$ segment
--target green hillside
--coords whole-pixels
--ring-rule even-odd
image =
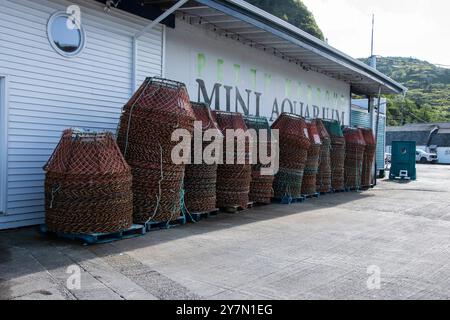
[[[279,0],[275,1],[271,0],[245,0],[248,2],[280,18],[318,38],[323,40],[324,36],[321,30],[318,26],[313,15],[300,0]]]
[[[377,64],[377,69],[390,77],[406,86],[409,90],[405,100],[397,96],[388,97],[388,121],[389,125],[398,125],[410,123],[427,122],[450,122],[450,69],[442,68],[427,62],[412,58],[396,57],[379,57]],[[367,63],[369,59],[360,59]]]
[[[405,99],[399,96],[392,96],[388,97],[388,121],[389,125],[399,125],[408,123],[425,122],[450,122],[450,69],[441,68],[428,62],[412,58],[396,57],[382,57],[378,59],[378,69],[395,80],[406,86],[409,90]],[[323,40],[324,36],[316,22],[313,15],[300,0],[246,0],[250,3],[259,7],[264,10],[273,14],[278,17]],[[360,59],[367,63],[369,59]]]

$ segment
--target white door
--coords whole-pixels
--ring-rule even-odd
[[[6,93],[7,95],[6,86],[6,78],[0,75],[0,214],[5,214],[6,212],[7,179],[7,129],[7,104]]]

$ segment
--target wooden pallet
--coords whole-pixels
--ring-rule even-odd
[[[187,221],[186,217],[182,216],[181,215],[178,219],[170,221],[160,222],[155,222],[151,221],[146,223],[145,226],[145,230],[148,232],[160,230],[165,230],[173,228],[179,226],[186,225]]]
[[[255,203],[253,202],[248,202],[247,206],[245,208],[241,206],[237,205],[233,206],[229,206],[220,208],[220,211],[223,212],[231,214],[234,214],[240,212],[245,211],[249,209],[254,207]]]
[[[272,203],[259,202],[255,202],[254,205],[255,207],[259,207],[266,206],[270,205]]]
[[[302,196],[306,199],[318,198],[320,197],[320,193],[314,193],[316,194],[308,195],[304,195]]]
[[[287,197],[288,196],[281,198],[273,198],[273,200],[272,201],[276,203],[290,205],[290,204],[301,203],[305,202],[305,198],[303,197],[297,198]]]
[[[207,212],[196,212],[192,213],[190,212],[186,214],[186,218],[187,222],[198,222],[204,219],[207,219],[218,214],[219,210],[220,209],[214,209],[214,210]]]
[[[45,224],[40,226],[40,230],[41,234],[53,236],[63,239],[75,241],[81,241],[85,245],[89,245],[109,243],[116,241],[132,238],[138,237],[144,235],[146,232],[145,226],[136,224],[131,226],[130,228],[122,231],[110,233],[99,233],[85,234],[69,233],[55,232],[49,231]]]

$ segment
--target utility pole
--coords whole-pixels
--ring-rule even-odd
[[[379,123],[380,115],[381,93],[381,86],[380,84],[378,91],[377,113],[375,118],[375,99],[373,96],[369,98],[369,104],[371,104],[370,113],[370,118],[372,130],[374,130],[376,148],[378,148],[378,139]],[[377,59],[374,53],[374,36],[375,20],[375,16],[373,13],[372,18],[372,24],[371,45],[371,49],[370,66],[375,69],[377,68]],[[375,155],[374,164],[372,169],[373,175],[373,181],[374,185],[377,185],[377,164],[376,157]]]
[[[370,66],[373,67],[375,70],[377,67],[377,59],[375,55],[374,54],[374,34],[375,20],[375,16],[373,13],[372,20],[372,28],[371,45],[371,49]]]
[[[371,55],[369,60],[369,65],[375,69],[377,68],[377,64],[376,57],[374,54],[374,32],[375,20],[375,16],[373,13],[372,18],[372,24],[371,45]],[[375,98],[373,95],[368,97],[369,101],[370,120],[372,124],[372,129],[376,129],[373,126],[374,118],[375,102]]]

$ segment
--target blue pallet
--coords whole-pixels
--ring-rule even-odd
[[[45,224],[40,226],[40,231],[42,234],[55,236],[58,238],[76,241],[80,241],[88,245],[110,243],[116,241],[142,236],[146,233],[145,226],[137,224],[133,225],[128,229],[121,231],[110,233],[99,233],[85,234],[71,233],[55,232],[49,231]]]
[[[187,221],[186,217],[182,216],[177,219],[172,221],[160,222],[154,222],[152,221],[145,223],[145,230],[148,232],[160,230],[165,230],[173,228],[179,226],[184,225],[188,222]]]
[[[294,198],[289,196],[286,196],[282,198],[273,198],[273,202],[281,204],[285,204],[288,205],[297,203],[301,203],[305,202],[305,198],[303,197],[298,198]]]

